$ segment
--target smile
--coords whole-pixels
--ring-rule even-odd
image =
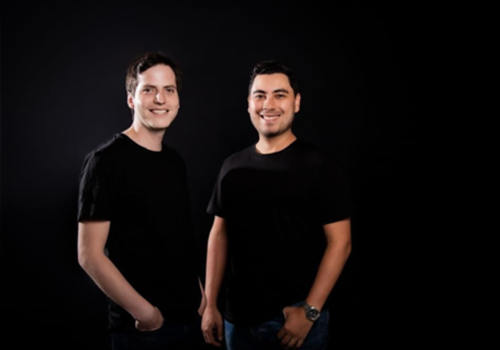
[[[261,119],[262,118],[265,120],[274,120],[280,117],[278,116],[280,115],[261,115]]]
[[[169,110],[150,110],[152,113],[157,114],[165,114],[169,112]]]

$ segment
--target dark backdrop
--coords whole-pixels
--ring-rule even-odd
[[[408,322],[416,308],[412,292],[421,282],[414,273],[414,247],[421,239],[421,208],[426,172],[421,166],[427,138],[416,111],[422,86],[418,81],[423,72],[415,8],[362,2],[293,4],[289,1],[225,2],[164,1],[105,4],[43,2],[38,4],[1,4],[1,87],[0,238],[2,319],[7,322],[6,335],[21,337],[22,343],[70,344],[65,348],[108,349],[105,297],[78,265],[76,248],[78,176],[84,155],[113,134],[127,128],[131,122],[124,85],[125,69],[130,61],[144,51],[161,50],[177,60],[184,72],[180,112],[164,140],[180,152],[187,163],[195,227],[200,247],[205,246],[212,219],[205,211],[215,179],[224,158],[258,140],[249,120],[246,101],[248,78],[254,64],[263,59],[283,59],[297,72],[302,92],[302,105],[294,127],[295,133],[337,156],[349,177],[355,204],[353,220],[353,252],[333,295],[332,316],[332,349],[356,348],[365,343],[372,345],[400,344],[401,340],[413,342]]]

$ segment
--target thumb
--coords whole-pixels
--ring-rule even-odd
[[[282,311],[284,316],[285,320],[287,319],[287,314],[289,307],[284,307]]]

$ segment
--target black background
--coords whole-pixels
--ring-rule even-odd
[[[126,66],[144,51],[161,50],[179,62],[184,74],[179,115],[166,134],[165,142],[180,151],[187,164],[195,225],[199,246],[205,246],[212,218],[204,213],[220,166],[226,157],[258,140],[246,111],[247,80],[254,64],[263,59],[282,59],[295,70],[301,87],[302,103],[293,132],[337,156],[349,178],[355,205],[353,220],[353,253],[334,291],[331,321],[332,348],[345,349],[368,345],[395,345],[416,340],[411,322],[418,307],[415,295],[424,282],[417,272],[421,255],[416,248],[423,239],[422,202],[426,200],[425,146],[430,138],[416,109],[421,105],[424,72],[419,11],[409,5],[390,5],[370,2],[296,3],[290,1],[234,2],[153,2],[77,3],[1,4],[1,29],[1,176],[1,310],[8,334],[21,336],[23,342],[38,344],[66,344],[67,348],[108,349],[105,297],[78,265],[76,248],[78,175],[84,156],[97,145],[131,125],[124,84]]]

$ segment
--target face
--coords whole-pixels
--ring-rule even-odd
[[[252,85],[248,99],[248,110],[251,120],[259,135],[268,138],[275,137],[290,132],[294,116],[299,111],[300,105],[300,94],[295,95],[286,75],[281,73],[274,74],[265,74],[256,76]]]
[[[138,76],[138,83],[134,95],[128,94],[127,101],[130,108],[134,110],[134,123],[138,123],[150,130],[156,131],[165,130],[175,118],[178,112],[179,106],[179,97],[176,84],[175,74],[169,65],[159,64],[149,68]]]

